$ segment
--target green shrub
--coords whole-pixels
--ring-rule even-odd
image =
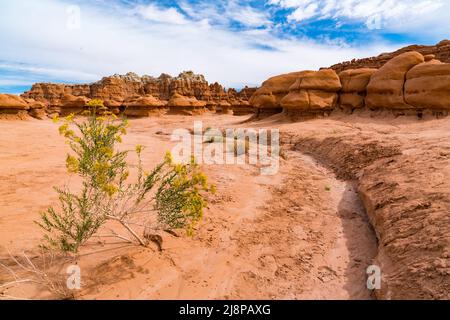
[[[116,145],[121,143],[129,122],[104,111],[102,118],[96,115],[97,110],[105,108],[100,100],[94,100],[89,104],[90,110],[85,121],[75,121],[73,114],[65,119],[58,131],[67,139],[73,154],[67,155],[66,164],[69,173],[79,175],[82,179],[82,188],[79,194],[71,192],[67,187],[63,189],[55,188],[59,196],[59,208],[50,207],[47,211],[41,214],[41,220],[37,223],[46,231],[44,247],[74,253],[93,236],[106,221],[113,220],[121,224],[139,245],[147,245],[146,240],[130,227],[130,221],[139,218],[148,222],[148,215],[154,215],[157,225],[149,226],[153,229],[185,229],[190,236],[195,226],[201,219],[206,206],[205,193],[214,192],[214,187],[209,185],[205,176],[194,161],[186,165],[175,164],[169,152],[162,162],[149,173],[145,172],[141,161],[142,146],[135,146],[138,157],[137,180],[129,183],[130,167],[126,161],[129,151],[118,151]],[[60,119],[54,119],[56,123]]]

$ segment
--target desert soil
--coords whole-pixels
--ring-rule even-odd
[[[277,176],[262,176],[257,165],[214,165],[202,167],[219,191],[210,200],[205,217],[192,239],[179,232],[177,237],[163,232],[163,251],[133,246],[116,239],[98,237],[91,241],[76,260],[65,257],[56,257],[52,271],[65,275],[65,266],[76,262],[82,269],[82,289],[74,294],[78,299],[373,299],[373,295],[366,287],[366,270],[377,254],[377,239],[361,201],[356,183],[357,170],[337,168],[338,158],[332,164],[326,157],[327,151],[317,153],[313,142],[325,139],[346,139],[357,146],[358,141],[375,140],[412,153],[423,147],[449,148],[450,120],[378,119],[355,116],[341,116],[294,123],[277,116],[265,120],[245,122],[248,117],[206,115],[201,117],[169,116],[132,120],[129,133],[124,141],[124,147],[131,149],[137,144],[145,145],[144,164],[152,168],[174,144],[169,137],[174,128],[193,128],[193,120],[203,120],[203,127],[232,128],[278,128],[282,131],[284,155]],[[41,258],[38,247],[43,234],[34,222],[48,206],[57,204],[57,198],[52,186],[76,186],[79,180],[66,174],[65,155],[69,150],[57,132],[57,125],[48,120],[42,121],[28,119],[24,121],[0,120],[0,262],[21,273],[10,260],[10,255],[19,256],[24,254],[37,261]],[[5,296],[32,298],[58,298],[54,294],[36,285],[24,285],[0,292]],[[11,280],[4,268],[0,273],[0,284]],[[111,222],[105,229],[121,230]],[[443,175],[450,175],[447,160],[447,171],[441,171]]]

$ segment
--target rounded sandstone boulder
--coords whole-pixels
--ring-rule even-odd
[[[346,70],[340,73],[339,76],[342,86],[342,92],[349,93],[358,92],[358,93],[362,92],[366,92],[367,87],[373,74],[378,71],[377,69],[371,68],[362,68],[360,69],[352,69]]]
[[[25,100],[18,96],[10,94],[0,94],[0,112],[2,109],[15,110],[27,110],[30,108],[28,104]]]
[[[405,88],[405,99],[407,103],[419,109],[423,108],[445,110],[450,110],[450,64],[446,63],[442,63],[436,60],[432,60],[432,61],[420,64],[411,69],[407,74]]]
[[[124,104],[125,109],[123,113],[127,116],[136,117],[147,117],[155,113],[157,114],[162,112],[166,106],[168,102],[160,100],[152,95],[141,96],[136,96],[127,100]]]
[[[333,69],[324,69],[319,71],[305,71],[300,73],[298,78],[294,84],[290,86],[289,93],[281,101],[281,106],[286,110],[317,111],[332,110],[336,105],[338,98],[337,92],[341,89],[340,79]]]
[[[372,75],[369,83],[367,87],[367,96],[365,100],[367,107],[373,110],[380,109],[389,109],[398,110],[411,109],[415,108],[405,102],[404,93],[404,86],[407,72],[415,66],[425,61],[423,55],[414,51],[401,54],[395,57],[388,62],[376,72]]]
[[[319,90],[329,92],[338,92],[342,87],[340,79],[334,70],[330,69],[323,69],[319,71],[303,71],[297,80],[290,89],[297,87],[298,89],[315,90]]]
[[[361,68],[359,69],[351,69],[343,71],[339,74],[342,86],[341,92],[339,96],[339,104],[341,109],[351,114],[354,110],[363,108],[365,105],[365,99],[368,85],[372,76],[378,70],[371,68]]]
[[[165,101],[160,100],[156,98],[151,95],[147,95],[142,97],[137,96],[130,99],[126,101],[124,105],[128,108],[149,108],[147,109],[163,107],[167,105],[167,102]]]
[[[295,72],[281,75],[270,78],[263,83],[261,88],[256,91],[249,100],[250,104],[256,108],[265,109],[281,108],[280,102],[289,92],[289,88],[293,85],[301,74],[303,74],[303,70],[302,72]]]
[[[172,96],[168,102],[168,106],[171,107],[181,107],[179,108],[190,107],[201,108],[206,106],[206,102],[197,100],[195,97],[189,97],[183,96],[180,94],[176,93],[172,95]]]

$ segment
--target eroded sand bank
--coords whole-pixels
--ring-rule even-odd
[[[145,166],[153,167],[174,144],[170,140],[171,131],[178,128],[192,129],[194,120],[202,120],[204,128],[281,128],[284,154],[279,173],[274,176],[261,176],[259,167],[250,165],[204,165],[203,169],[219,190],[212,198],[204,219],[193,238],[163,234],[163,251],[135,247],[114,239],[96,238],[84,249],[76,262],[81,267],[83,287],[75,294],[78,299],[311,299],[369,299],[374,297],[366,288],[366,269],[377,257],[377,240],[359,195],[361,184],[356,183],[360,169],[383,156],[367,154],[372,162],[356,161],[353,168],[350,161],[326,144],[326,138],[356,146],[370,140],[409,156],[410,171],[423,169],[420,159],[432,159],[436,178],[426,181],[416,177],[414,183],[441,193],[443,202],[448,203],[450,168],[450,120],[419,121],[411,119],[376,119],[354,116],[338,116],[304,122],[292,123],[279,116],[256,122],[244,122],[248,117],[207,115],[201,117],[169,116],[132,120],[129,133],[124,141],[124,147],[131,149],[138,143],[146,147],[143,156]],[[25,251],[31,258],[39,259],[38,245],[42,236],[41,230],[33,223],[48,206],[57,204],[57,198],[52,186],[77,185],[77,178],[68,176],[65,169],[65,153],[69,150],[57,132],[57,126],[49,120],[41,121],[34,120],[20,121],[0,120],[0,255],[3,262],[8,260],[9,254],[18,255]],[[8,291],[10,295],[29,298],[52,298],[52,294],[32,284]],[[75,261],[59,257],[60,272],[64,275],[64,267]],[[8,280],[5,270],[0,272],[0,282]],[[116,229],[112,222],[107,228]],[[431,186],[439,180],[439,187]]]

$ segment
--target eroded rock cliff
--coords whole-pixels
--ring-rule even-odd
[[[378,69],[366,68],[360,69],[351,69],[343,71],[339,74],[340,79],[342,87],[339,97],[339,104],[341,109],[347,113],[351,113],[357,109],[362,109],[365,105],[365,99],[367,91],[367,86],[370,81],[371,77]]]
[[[45,104],[50,114],[64,114],[83,111],[86,104],[90,99],[101,99],[109,110],[115,113],[123,112],[129,116],[147,116],[151,114],[164,112],[168,108],[171,112],[196,113],[208,110],[229,113],[245,114],[252,113],[254,109],[249,105],[248,100],[256,89],[246,87],[240,93],[234,89],[227,90],[218,83],[209,84],[203,76],[195,74],[191,71],[186,71],[175,77],[165,74],[158,77],[145,76],[141,77],[134,73],[129,73],[125,75],[114,75],[103,79],[93,84],[73,85],[42,83],[35,84],[30,91],[23,93],[22,98],[35,100]]]
[[[258,109],[258,115],[278,113],[282,111],[288,115],[299,115],[309,117],[313,115],[326,115],[339,108],[350,114],[359,109],[365,109],[375,113],[387,111],[395,116],[408,115],[416,115],[420,118],[426,113],[436,117],[447,116],[450,110],[450,64],[438,60],[434,54],[424,55],[416,51],[406,51],[393,57],[378,69],[370,68],[349,69],[340,72],[339,77],[333,69],[322,69],[318,71],[301,71],[273,77],[264,82],[261,88],[254,93],[250,100],[251,105]],[[441,47],[446,45],[443,41]]]
[[[319,112],[328,112],[333,110],[336,106],[338,100],[338,96],[337,92],[341,89],[341,85],[340,80],[334,70],[328,69],[324,69],[319,71],[305,71],[298,75],[298,77],[294,84],[289,87],[289,94],[282,98],[281,105],[285,111],[291,114],[313,114]]]
[[[414,51],[421,53],[423,55],[433,55],[439,60],[443,62],[450,62],[450,40],[444,40],[433,46],[415,45],[408,46],[391,53],[383,53],[376,57],[373,57],[361,59],[354,59],[350,61],[344,62],[331,66],[330,68],[335,70],[338,73],[348,69],[371,68],[379,69],[390,60],[395,57],[402,54],[407,52]]]

